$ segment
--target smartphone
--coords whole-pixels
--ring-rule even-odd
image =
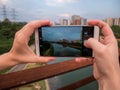
[[[36,51],[37,55],[43,56],[47,56],[64,57],[93,57],[93,53],[91,49],[87,48],[84,46],[84,42],[90,38],[90,37],[94,38],[98,40],[99,38],[99,28],[96,26],[45,26],[38,28],[35,32],[35,41]]]

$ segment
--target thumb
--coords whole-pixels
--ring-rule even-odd
[[[34,62],[46,62],[53,61],[57,58],[53,57],[42,57],[36,56],[36,58]]]
[[[83,44],[88,48],[90,48],[94,50],[92,51],[97,51],[101,50],[104,46],[104,45],[95,39],[94,38],[90,38]]]

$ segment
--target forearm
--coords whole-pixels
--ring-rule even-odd
[[[10,53],[6,53],[0,56],[0,70],[5,69],[5,68],[13,66],[17,64],[16,61],[15,63],[12,57],[13,57]]]

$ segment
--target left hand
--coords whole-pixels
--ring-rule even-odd
[[[34,33],[35,29],[36,29],[44,25],[49,25],[49,26],[51,25],[50,21],[33,21],[24,26],[21,30],[16,33],[14,41],[13,46],[9,53],[12,58],[12,61],[17,64],[23,63],[34,62],[46,62],[56,59],[53,57],[42,57],[35,55],[35,53],[29,48],[28,43],[31,35]]]

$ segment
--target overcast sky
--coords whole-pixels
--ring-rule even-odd
[[[13,7],[16,11],[16,19],[19,21],[29,21],[39,19],[49,19],[53,21],[57,21],[61,18],[68,18],[72,15],[80,15],[82,17],[89,19],[104,19],[110,17],[120,17],[120,0],[0,0],[0,8],[3,8],[3,5],[6,5],[7,11],[7,17],[11,19],[12,21],[12,9]],[[2,9],[0,9],[0,20],[4,19],[3,18],[2,13],[3,15]]]
[[[63,27],[57,28],[59,27],[54,27],[48,28],[50,27],[45,28],[47,27],[43,28],[42,27],[42,31],[43,35],[42,38],[43,40],[52,41],[57,41],[65,39],[69,41],[77,40],[81,40],[81,37],[82,27],[78,27],[80,26],[76,27]],[[71,37],[72,34],[73,37]]]

